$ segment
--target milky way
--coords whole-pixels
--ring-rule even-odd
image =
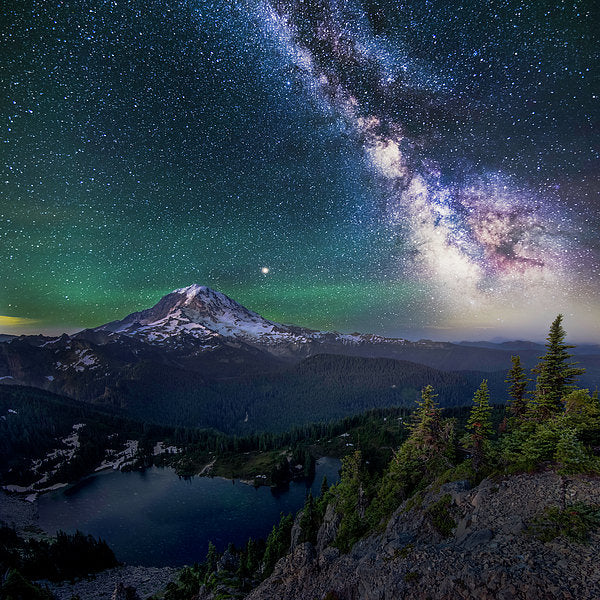
[[[0,324],[5,331],[74,329],[98,324],[152,303],[169,290],[197,282],[217,288],[270,318],[316,327],[442,338],[541,335],[554,314],[564,311],[568,329],[582,340],[600,335],[597,146],[598,108],[597,41],[590,2],[530,6],[510,0],[495,3],[290,0],[153,2],[15,2],[4,9],[2,37],[9,51],[3,61],[3,168]]]
[[[436,118],[435,112],[444,112],[443,101],[452,99],[452,87],[444,96],[440,90],[419,87],[420,81],[406,77],[406,62],[390,53],[385,41],[374,34],[373,22],[357,3],[342,3],[308,0],[276,3],[262,7],[262,16],[268,27],[291,51],[298,67],[355,132],[373,168],[385,183],[385,225],[408,238],[409,258],[404,256],[398,274],[429,278],[438,283],[447,310],[458,312],[484,311],[487,315],[500,307],[546,306],[561,305],[580,287],[576,266],[582,255],[575,229],[557,200],[520,188],[500,172],[474,168],[466,160],[462,165],[465,175],[460,182],[443,182],[444,161],[432,157],[437,137],[409,128],[416,114],[426,130]]]

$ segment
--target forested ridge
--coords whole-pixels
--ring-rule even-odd
[[[131,369],[128,377],[106,392],[105,397],[97,404],[85,403],[33,388],[0,385],[0,451],[5,459],[0,469],[0,477],[10,483],[32,483],[27,472],[30,461],[55,448],[57,439],[67,435],[76,422],[89,424],[79,432],[80,447],[74,460],[54,474],[51,482],[73,481],[91,471],[101,462],[105,449],[115,449],[127,439],[140,440],[140,466],[151,463],[152,442],[164,441],[192,451],[186,454],[193,460],[180,460],[177,466],[181,473],[191,474],[210,451],[224,453],[271,450],[307,437],[306,432],[317,423],[332,423],[349,416],[385,407],[411,407],[421,388],[431,380],[436,385],[444,406],[460,406],[468,402],[480,373],[448,373],[406,361],[327,355],[318,355],[275,373],[226,382],[208,384],[197,374],[142,362]],[[504,373],[491,374],[496,389],[503,383]]]
[[[412,406],[422,387],[430,382],[438,388],[443,406],[466,405],[484,374],[472,371],[447,372],[411,362],[382,358],[367,358],[338,355],[316,355],[292,366],[267,375],[247,376],[229,381],[204,382],[200,375],[147,362],[139,363],[102,398],[102,402],[134,418],[156,423],[214,428],[229,434],[243,435],[261,431],[282,432],[296,425],[341,418],[375,408],[394,406]],[[486,374],[494,391],[501,392],[505,371]]]

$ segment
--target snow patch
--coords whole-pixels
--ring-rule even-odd
[[[78,349],[75,353],[79,358],[77,362],[72,365],[76,372],[83,372],[87,368],[93,369],[98,368],[98,360],[89,349]]]
[[[55,338],[40,345],[41,348],[57,343],[61,338]]]
[[[82,423],[73,424],[72,433],[60,440],[62,447],[49,452],[43,459],[32,460],[30,470],[40,478],[36,482],[28,486],[9,485],[2,488],[8,491],[20,493],[28,493],[27,500],[32,502],[37,494],[58,489],[67,485],[66,483],[58,483],[51,486],[45,485],[57,472],[61,466],[70,462],[74,457],[78,448],[80,447],[79,436],[79,431],[86,425]],[[56,464],[47,471],[42,470],[46,462],[52,463],[56,460]]]
[[[153,455],[156,456],[163,454],[176,454],[182,451],[181,449],[175,446],[164,446],[164,442],[160,441],[155,444],[153,451]]]
[[[215,292],[206,286],[204,286],[197,284],[192,284],[192,285],[182,288],[177,289],[172,292],[178,294],[185,295],[187,300],[191,300],[200,294],[205,294],[208,292],[219,293]]]
[[[95,472],[111,468],[115,470],[120,470],[125,466],[132,464],[138,452],[138,440],[126,440],[124,447],[120,452],[116,453],[113,451],[108,451],[105,459],[95,470]]]

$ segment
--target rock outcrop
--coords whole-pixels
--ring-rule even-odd
[[[597,565],[600,537],[599,531],[591,532],[588,543],[577,543],[560,538],[544,543],[526,531],[526,526],[548,506],[564,508],[574,503],[596,504],[600,503],[600,479],[581,476],[565,477],[549,472],[514,475],[498,481],[486,480],[471,490],[465,482],[454,482],[426,492],[420,505],[410,508],[404,503],[392,516],[385,531],[360,541],[345,556],[329,545],[333,539],[332,530],[337,524],[333,508],[329,509],[319,535],[317,549],[309,543],[297,544],[291,553],[279,561],[272,575],[248,595],[248,600],[271,600],[276,597],[291,600],[320,600],[324,598],[342,600],[393,600],[410,599],[453,600],[457,599],[498,600],[535,599],[594,600],[600,599],[600,570]],[[443,498],[446,508],[440,515],[447,518],[451,535],[443,537],[434,525],[430,508]]]
[[[120,581],[115,587],[111,600],[141,600],[134,587],[126,586]]]

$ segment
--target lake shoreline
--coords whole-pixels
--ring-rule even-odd
[[[150,596],[164,589],[169,582],[175,579],[181,567],[157,567],[126,564],[102,571],[87,578],[82,578],[74,582],[66,581],[61,582],[37,581],[37,585],[47,586],[58,600],[70,600],[75,594],[87,600],[104,600],[111,597],[118,583],[122,583],[126,586],[134,586],[143,597]],[[16,530],[19,536],[25,539],[48,539],[53,534],[40,526],[39,519],[38,500],[28,500],[18,493],[0,490],[0,520]]]
[[[53,492],[60,490],[67,492],[93,478],[119,471],[124,472],[143,473],[151,468],[172,470],[182,480],[190,480],[196,477],[222,480],[245,485],[256,489],[261,488],[267,488],[274,491],[285,492],[291,483],[303,483],[311,487],[316,480],[316,475],[311,478],[299,476],[290,479],[281,485],[270,485],[261,481],[260,477],[252,479],[248,478],[232,477],[212,473],[211,468],[214,464],[214,460],[209,463],[198,473],[191,475],[180,475],[174,466],[167,464],[152,465],[121,470],[110,465],[106,465],[81,477],[77,481],[59,484],[40,490],[35,490],[18,486],[4,486],[0,488],[0,522],[5,522],[20,531],[24,531],[29,527],[39,527],[37,522],[39,518],[38,505],[41,498]],[[335,457],[327,456],[317,458],[316,463],[325,460],[340,460]]]
[[[237,518],[237,528],[244,532],[242,537],[265,537],[282,512],[293,513],[300,508],[306,494],[312,485],[320,485],[321,478],[315,477],[312,482],[292,482],[286,489],[257,486],[253,482],[206,474],[189,478],[179,477],[172,467],[151,467],[144,470],[126,471],[107,469],[90,474],[60,490],[43,494],[32,501],[24,498],[22,494],[0,490],[0,519],[16,529],[19,535],[26,539],[47,539],[53,536],[58,528],[72,533],[76,529],[106,540],[123,564],[119,566],[73,582],[66,581],[58,583],[39,581],[40,586],[47,585],[59,600],[69,600],[75,595],[88,600],[104,600],[111,597],[118,584],[135,587],[143,598],[164,590],[169,581],[175,580],[182,566],[201,560],[204,554],[204,536],[222,546],[231,541],[239,545],[243,540],[237,539],[225,522]],[[187,500],[178,516],[184,515],[184,529],[195,529],[198,533],[193,554],[183,555],[179,548],[184,542],[168,515],[160,513],[169,524],[162,534],[162,539],[136,535],[134,519],[125,518],[126,525],[132,525],[132,532],[118,543],[114,543],[104,526],[87,527],[85,520],[81,523],[61,519],[60,514],[52,526],[44,518],[49,502],[68,507],[66,513],[78,514],[76,499],[94,494],[94,490],[110,488],[116,482],[126,482],[127,498],[112,505],[112,510],[121,509],[136,498],[155,505],[169,501],[182,502],[181,493],[190,493],[195,490],[205,490],[206,502],[199,512],[214,525],[209,538],[198,518],[197,503],[193,496]],[[339,463],[338,459],[323,459],[317,472],[328,469],[327,476],[333,482],[332,471],[337,471]],[[123,550],[134,548],[142,565]],[[152,497],[152,490],[162,489],[162,496]],[[257,531],[256,523],[261,525],[264,531]],[[138,512],[147,514],[142,506]],[[43,506],[40,514],[40,500]]]
[[[316,496],[320,491],[323,475],[332,483],[338,479],[339,460],[330,458],[319,461],[316,476],[311,482],[292,482],[284,488],[256,487],[253,482],[214,476],[180,478],[172,467],[150,467],[142,471],[101,471],[81,480],[76,484],[49,494],[43,494],[36,503],[40,517],[36,525],[52,535],[59,529],[71,534],[78,530],[106,541],[113,550],[118,560],[130,565],[181,567],[204,559],[210,540],[222,552],[230,541],[237,546],[245,544],[249,538],[265,538],[282,514],[294,513],[302,507],[309,489]]]
[[[54,583],[46,581],[38,581],[37,584],[48,587],[58,600],[70,600],[74,595],[86,600],[105,600],[111,597],[116,587],[120,583],[126,586],[134,587],[141,598],[146,598],[164,590],[169,582],[175,580],[180,569],[176,567],[152,567],[124,565],[102,571],[89,578],[85,578],[74,582],[68,582]]]

